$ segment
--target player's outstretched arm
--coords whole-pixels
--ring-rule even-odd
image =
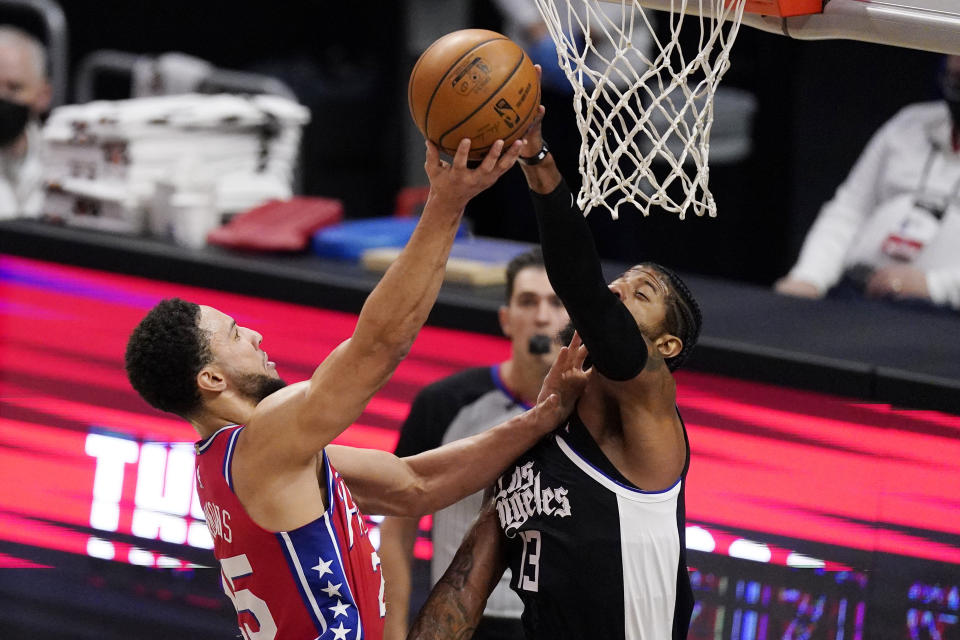
[[[573,324],[589,349],[594,366],[604,376],[613,380],[631,380],[642,371],[647,359],[647,346],[633,317],[607,285],[589,227],[558,170],[552,154],[548,154],[536,165],[521,165],[531,191],[547,273],[554,289],[566,308]],[[543,145],[540,129],[545,109],[541,105],[537,120],[526,135],[521,157],[535,156]]]
[[[442,282],[445,266],[465,205],[474,196],[491,185],[513,165],[519,152],[519,142],[501,155],[504,143],[497,141],[481,164],[475,170],[466,166],[471,142],[466,138],[460,144],[452,164],[441,161],[437,148],[428,142],[425,167],[430,181],[430,192],[422,215],[408,243],[368,297],[360,313],[353,335],[333,351],[317,368],[309,381],[289,387],[269,397],[258,406],[250,423],[263,422],[269,426],[256,429],[263,435],[259,443],[282,465],[306,464],[327,444],[358,417],[374,393],[382,387],[407,353],[417,333],[426,320]]]
[[[537,404],[533,409],[479,434],[449,443],[439,448],[401,459],[387,452],[331,445],[326,449],[333,465],[345,479],[356,502],[365,513],[385,515],[416,516],[434,512],[490,485],[508,465],[553,429],[571,412],[591,373],[582,371],[586,350],[575,337],[571,345],[562,349],[546,378]]]
[[[464,639],[472,637],[483,612],[487,599],[507,568],[493,499],[487,499],[484,507],[474,524],[463,540],[451,564],[433,589],[427,601],[415,619],[407,640],[439,640]]]
[[[357,504],[364,513],[412,517],[424,515],[446,507],[492,484],[505,468],[538,440],[555,428],[568,413],[563,412],[555,395],[528,411],[482,433],[403,459],[385,451],[330,445],[325,449],[333,465],[346,481]]]

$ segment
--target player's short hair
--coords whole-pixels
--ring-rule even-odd
[[[177,298],[163,300],[150,310],[133,331],[128,341],[125,354],[126,371],[131,385],[152,407],[187,418],[200,408],[201,396],[195,379],[200,370],[212,360],[208,337],[199,325],[200,305]]]
[[[38,79],[46,79],[48,74],[47,65],[47,55],[44,47],[39,40],[27,32],[15,27],[8,25],[0,25],[0,46],[17,46],[26,50],[29,54]]]
[[[669,284],[666,302],[666,316],[664,322],[665,331],[680,338],[683,344],[681,352],[665,361],[670,371],[675,371],[685,362],[697,341],[701,330],[702,316],[700,308],[691,291],[680,277],[670,269],[657,263],[647,262],[637,266],[647,266],[657,271],[665,276]]]
[[[507,304],[509,304],[514,290],[515,282],[517,275],[521,270],[531,267],[545,269],[543,254],[541,248],[537,246],[512,258],[506,268],[506,282],[505,299]]]

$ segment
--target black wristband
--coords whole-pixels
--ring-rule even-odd
[[[527,157],[519,156],[518,161],[522,164],[529,166],[533,166],[541,163],[550,152],[545,141],[542,141],[542,145],[540,150],[536,155]]]

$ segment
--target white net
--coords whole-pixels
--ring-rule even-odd
[[[679,214],[681,220],[690,209],[697,215],[716,216],[716,205],[708,187],[709,170],[708,157],[714,94],[729,64],[729,54],[742,20],[745,0],[657,0],[661,12],[643,7],[638,0],[535,0],[557,48],[560,65],[573,87],[576,118],[582,138],[579,159],[582,186],[576,201],[586,214],[596,207],[606,208],[616,220],[620,206],[633,206],[648,215],[652,207]]]

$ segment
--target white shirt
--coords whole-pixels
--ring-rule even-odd
[[[846,269],[859,264],[877,268],[905,262],[889,255],[891,237],[919,240],[920,249],[906,262],[925,272],[931,301],[960,309],[960,155],[951,146],[952,125],[948,108],[943,101],[906,106],[875,134],[832,199],[824,205],[806,238],[798,260],[788,276],[817,285],[823,292],[837,283]],[[918,198],[946,209],[939,223],[914,205]]]
[[[36,123],[30,122],[26,128],[27,148],[25,156],[20,156],[0,149],[0,219],[7,219],[17,217],[39,217],[42,211],[44,196],[44,189],[42,141],[39,128]]]

